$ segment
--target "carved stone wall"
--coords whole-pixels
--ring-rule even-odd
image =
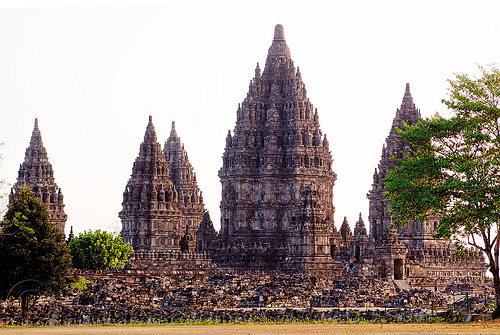
[[[237,110],[237,119],[233,134],[228,133],[223,158],[223,165],[219,172],[222,187],[220,243],[229,254],[218,257],[219,264],[258,268],[276,268],[290,261],[295,269],[303,269],[312,262],[331,262],[330,244],[334,228],[333,187],[336,177],[332,169],[332,160],[327,139],[320,129],[318,113],[309,100],[299,69],[295,67],[285,40],[282,26],[277,24],[272,44],[269,49],[263,73],[257,63],[255,77],[251,80],[247,96]]]
[[[156,250],[180,251],[180,244],[183,233],[179,224],[182,214],[178,207],[178,194],[170,178],[167,163],[161,151],[161,146],[157,141],[155,129],[150,116],[143,142],[140,146],[139,154],[133,165],[132,172],[123,195],[123,208],[119,215],[122,222],[122,229],[121,234],[125,243],[130,243],[137,252],[141,251]]]
[[[169,174],[172,181],[178,194],[178,201],[179,209],[182,214],[180,221],[180,229],[183,233],[181,244],[181,251],[194,251],[196,247],[196,238],[195,234],[199,227],[205,212],[202,193],[197,184],[196,175],[190,162],[189,163],[188,155],[175,129],[175,122],[172,122],[172,127],[170,135],[165,143],[163,153],[169,169]]]

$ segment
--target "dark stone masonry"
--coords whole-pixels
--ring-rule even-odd
[[[16,300],[7,300],[0,305],[0,324],[18,325],[22,324],[45,325],[139,323],[203,322],[218,323],[241,322],[305,322],[314,321],[331,322],[364,321],[384,322],[421,321],[447,317],[446,310],[455,304],[456,309],[468,309],[470,313],[479,314],[486,312],[483,302],[491,289],[490,283],[480,282],[463,285],[449,285],[437,291],[418,288],[410,290],[401,289],[393,282],[364,278],[348,279],[340,277],[312,276],[305,274],[288,275],[280,273],[259,274],[250,272],[226,273],[215,271],[171,271],[126,270],[114,272],[97,273],[89,272],[73,272],[73,277],[83,276],[92,281],[88,288],[79,293],[75,289],[58,298],[41,297],[24,321],[22,317]]]
[[[407,83],[401,106],[397,110],[369,191],[369,216],[366,225],[360,213],[353,232],[346,217],[337,229],[334,222],[333,189],[336,178],[327,136],[321,130],[318,111],[310,101],[299,68],[295,66],[281,25],[277,25],[263,70],[257,65],[246,96],[238,107],[234,130],[228,132],[219,175],[222,187],[220,232],[215,230],[196,179],[196,174],[173,123],[163,149],[158,141],[151,115],[128,182],[123,193],[122,209],[119,214],[122,224],[121,237],[134,248],[131,265],[123,271],[100,273],[73,272],[92,280],[92,286],[80,295],[73,291],[58,299],[42,297],[28,322],[46,324],[57,323],[148,322],[198,321],[225,322],[243,320],[333,320],[342,321],[360,319],[360,311],[346,311],[347,308],[366,308],[362,318],[369,320],[403,320],[409,316],[404,310],[410,305],[415,310],[443,309],[450,303],[450,293],[464,292],[485,299],[492,285],[485,274],[488,267],[481,252],[469,249],[469,258],[454,256],[455,246],[448,241],[432,237],[440,217],[430,216],[423,222],[409,222],[407,227],[389,228],[392,222],[382,180],[395,165],[392,157],[402,158],[410,149],[396,130],[406,123],[414,125],[420,118]],[[16,197],[16,187],[29,185],[48,208],[53,222],[63,232],[66,220],[62,193],[57,184],[35,119],[35,129],[9,200]],[[19,323],[19,313],[15,312],[16,300],[1,301],[3,322]],[[371,307],[404,309],[394,314],[369,311]],[[327,312],[313,308],[330,308]]]
[[[309,100],[299,69],[295,67],[281,25],[277,25],[262,74],[258,63],[255,72],[255,77],[251,80],[248,94],[238,108],[236,124],[233,134],[228,133],[223,158],[223,165],[219,172],[222,185],[221,216],[221,229],[219,235],[219,250],[215,259],[217,264],[233,268],[276,269],[287,271],[325,271],[338,273],[340,264],[331,257],[331,246],[338,237],[334,224],[333,187],[337,175],[332,170],[332,159],[327,138],[320,129],[318,112]]]

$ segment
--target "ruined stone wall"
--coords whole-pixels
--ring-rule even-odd
[[[208,254],[186,251],[183,252],[174,250],[170,251],[135,251],[131,256],[131,267],[135,269],[165,270],[169,269],[183,273],[189,273],[189,271],[199,271],[203,269],[210,269],[216,266],[212,264],[212,260]]]
[[[28,322],[35,324],[123,323],[140,322],[193,322],[197,321],[226,322],[246,322],[260,320],[276,321],[347,320],[339,317],[341,309],[356,308],[364,310],[377,307],[381,309],[401,308],[417,310],[446,309],[452,298],[448,293],[452,291],[454,295],[467,292],[472,296],[492,292],[491,286],[483,285],[456,286],[444,289],[437,293],[427,290],[404,291],[392,283],[373,279],[346,279],[326,276],[290,275],[249,273],[243,274],[223,274],[212,270],[183,271],[122,270],[124,271],[98,273],[79,271],[72,273],[73,277],[83,276],[92,282],[87,289],[80,292],[73,290],[58,298],[41,297],[28,317]],[[20,323],[22,319],[18,300],[0,301],[0,322]],[[364,314],[367,320],[384,318],[380,311]],[[331,308],[320,314],[312,308]],[[401,312],[392,311],[384,317],[397,315]],[[350,315],[343,310],[343,316]]]

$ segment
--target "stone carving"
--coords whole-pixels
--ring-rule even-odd
[[[157,250],[180,251],[181,247],[180,243],[184,232],[179,225],[182,213],[179,209],[178,193],[170,178],[168,166],[161,150],[161,146],[157,141],[155,129],[150,116],[143,142],[140,146],[139,155],[133,165],[131,176],[123,194],[123,208],[119,215],[122,222],[122,229],[121,234],[125,243],[130,243],[136,251],[150,251]]]
[[[285,40],[283,26],[277,25],[262,74],[258,63],[255,72],[255,77],[251,80],[247,96],[238,107],[236,124],[233,134],[228,133],[223,158],[223,165],[219,172],[222,187],[220,244],[223,248],[216,257],[217,263],[225,266],[273,269],[288,267],[299,271],[318,266],[325,269],[333,267],[330,248],[335,230],[333,218],[334,212],[332,190],[336,177],[331,167],[332,161],[328,143],[320,128],[318,113],[309,100],[299,69],[295,67]]]
[[[218,233],[216,231],[210,218],[209,211],[205,212],[205,213],[198,229],[196,232],[196,253],[207,253],[212,258],[214,258],[217,246]]]
[[[386,142],[383,146],[381,159],[373,177],[373,182],[372,187],[367,196],[369,200],[369,214],[370,232],[377,243],[381,242],[383,234],[386,233],[387,227],[391,222],[391,218],[388,214],[388,203],[383,193],[385,190],[383,179],[387,176],[388,172],[394,168],[397,164],[390,158],[395,157],[399,159],[403,159],[403,151],[408,145],[397,132],[397,129],[404,129],[404,123],[411,125],[415,125],[421,116],[420,111],[416,108],[410,93],[410,87],[407,83],[401,107],[397,111],[389,135],[386,140]]]
[[[64,234],[65,224],[67,220],[67,216],[64,211],[64,197],[60,189],[55,182],[54,174],[52,166],[49,162],[47,152],[43,144],[41,134],[38,125],[38,119],[35,119],[34,127],[29,146],[26,150],[24,162],[20,167],[16,184],[12,187],[8,202],[12,202],[16,196],[17,188],[27,186],[29,186],[39,199],[46,205],[50,215],[50,220],[54,225],[58,227],[60,232]]]
[[[369,207],[370,236],[368,240],[355,237],[352,252],[363,259],[365,276],[379,276],[399,280],[406,279],[415,283],[421,280],[431,278],[444,278],[451,280],[462,281],[469,277],[473,278],[484,277],[487,266],[484,261],[484,256],[476,251],[470,249],[470,259],[454,257],[455,247],[450,241],[434,238],[434,230],[439,222],[439,217],[434,215],[428,216],[425,222],[411,221],[404,227],[391,228],[392,219],[388,212],[388,201],[384,195],[385,187],[383,180],[397,163],[390,158],[404,159],[404,154],[411,154],[409,146],[398,133],[396,129],[404,129],[404,124],[413,125],[417,123],[420,117],[420,111],[416,108],[410,93],[410,87],[407,83],[401,107],[397,110],[390,132],[383,147],[381,159],[373,177],[372,189],[368,193]],[[356,227],[355,236],[365,236],[362,225]]]
[[[195,235],[198,230],[205,213],[203,198],[196,182],[196,176],[190,163],[186,152],[175,130],[175,126],[173,122],[170,136],[166,142],[163,153],[157,139],[155,129],[150,116],[143,142],[140,146],[139,154],[133,166],[131,177],[123,194],[123,208],[119,215],[122,221],[122,229],[121,234],[125,242],[129,242],[134,248],[132,256],[132,267],[154,269],[173,269],[184,271],[210,267],[211,261],[205,250],[196,251],[196,241],[197,237],[206,239],[212,238],[208,228],[212,224],[208,215],[204,227],[208,235]]]
[[[175,129],[175,122],[172,122],[172,127],[170,135],[165,143],[163,153],[168,166],[170,178],[172,181],[178,194],[178,207],[182,214],[180,221],[180,230],[185,233],[181,239],[181,251],[194,251],[196,247],[195,234],[199,227],[205,212],[202,193],[197,184],[196,175],[190,162],[189,163],[188,155]]]

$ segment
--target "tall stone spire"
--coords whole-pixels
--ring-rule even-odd
[[[65,224],[67,220],[67,216],[64,211],[64,197],[60,189],[55,182],[54,174],[52,166],[49,162],[47,152],[44,146],[38,124],[38,119],[35,119],[34,126],[29,146],[26,150],[25,155],[25,159],[23,163],[20,167],[16,184],[12,188],[9,200],[11,202],[15,199],[17,190],[20,187],[29,186],[36,195],[47,207],[50,214],[50,221],[59,228],[64,235]]]
[[[415,125],[421,116],[420,112],[415,106],[410,91],[410,86],[407,82],[401,106],[396,112],[389,135],[383,147],[381,159],[373,177],[373,182],[372,187],[367,196],[370,202],[369,213],[370,232],[377,243],[380,242],[383,234],[387,232],[387,226],[391,223],[391,219],[388,213],[388,203],[386,198],[383,194],[385,187],[383,180],[387,175],[396,165],[392,158],[402,159],[405,153],[409,153],[409,146],[397,132],[397,129],[404,129],[404,123],[411,125]]]
[[[255,76],[250,82],[248,94],[238,108],[236,123],[233,134],[229,133],[226,139],[226,146],[223,156],[223,165],[219,172],[222,185],[221,218],[221,231],[218,237],[227,245],[247,246],[261,245],[251,257],[255,260],[241,261],[240,266],[267,266],[271,268],[284,264],[283,260],[287,259],[298,269],[304,270],[313,264],[330,261],[330,240],[334,231],[333,216],[334,212],[332,190],[336,176],[331,168],[332,160],[327,141],[320,128],[318,114],[309,100],[299,69],[294,66],[284,35],[283,27],[277,24],[262,75],[258,63],[255,72]],[[229,256],[231,262],[240,257]],[[257,255],[262,248],[262,255]],[[311,234],[316,234],[314,239]]]
[[[165,143],[163,153],[169,169],[171,179],[179,195],[179,209],[182,213],[182,218],[180,222],[180,228],[186,236],[183,238],[182,251],[194,251],[196,238],[195,234],[199,227],[205,212],[205,208],[202,194],[197,184],[196,175],[190,162],[186,151],[175,129],[175,122],[172,122],[172,126],[169,138]]]
[[[174,185],[170,179],[168,167],[161,150],[161,146],[157,141],[154,125],[150,115],[143,142],[140,146],[139,155],[133,165],[131,176],[123,194],[123,208],[119,215],[122,222],[122,229],[121,234],[125,242],[129,242],[136,251],[159,250],[168,250],[173,251],[180,250],[180,241],[183,233],[179,226],[181,214],[178,208],[178,195]]]

